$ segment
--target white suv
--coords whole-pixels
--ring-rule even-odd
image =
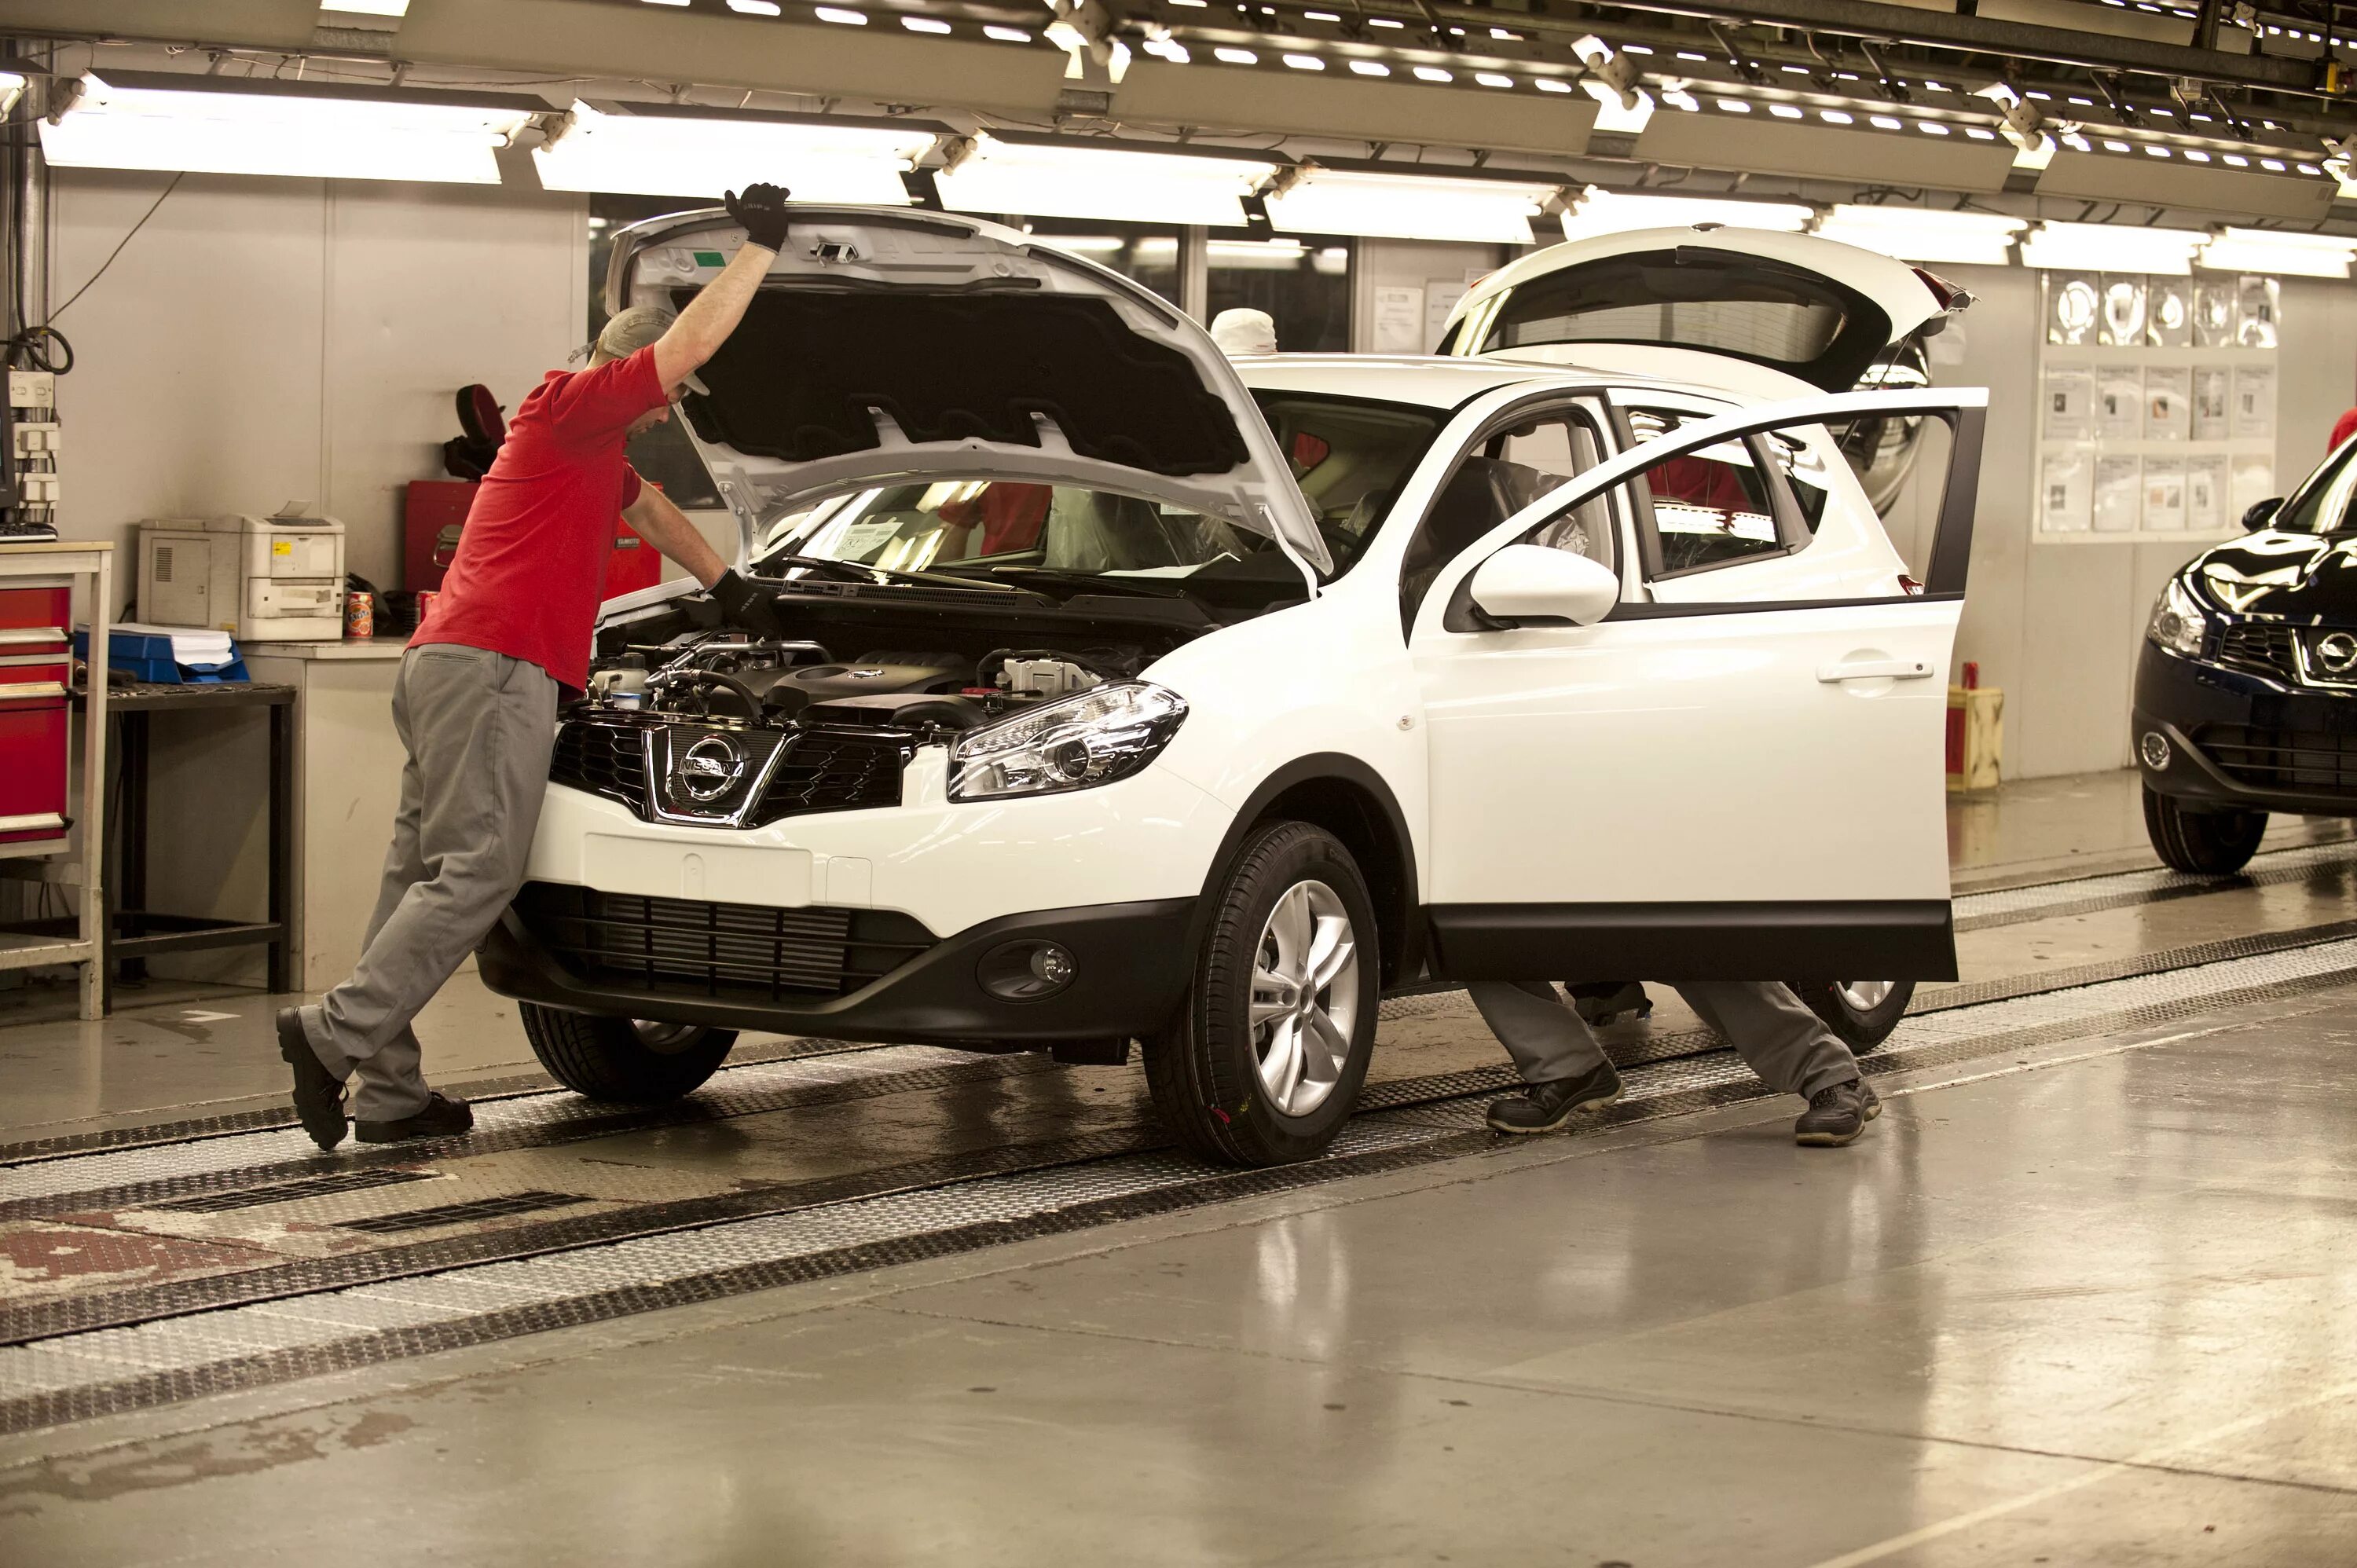
[[[1544,252],[1475,291],[1446,359],[1270,358],[1231,364],[1195,324],[1135,283],[998,226],[930,212],[809,209],[742,326],[683,403],[685,420],[791,635],[772,643],[729,632],[689,583],[609,602],[590,695],[565,713],[525,887],[482,952],[484,978],[517,999],[542,1061],[584,1094],[639,1101],[692,1090],[746,1028],[1118,1061],[1137,1040],[1159,1110],[1189,1146],[1254,1165],[1313,1155],[1351,1113],[1386,990],[1461,979],[1943,977],[1953,974],[1943,805],[1945,680],[1968,551],[1983,393],[1828,392],[1957,306],[1941,285],[1891,261],[1820,241],[1675,230]],[[1837,436],[1902,418],[1946,425],[1953,460],[1918,585],[1859,489]],[[619,236],[608,303],[677,305],[724,264],[741,235],[718,213],[666,218]],[[1576,366],[1496,358],[1548,342],[1579,344]]]

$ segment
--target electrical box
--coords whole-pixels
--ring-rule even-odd
[[[344,526],[336,520],[307,515],[304,503],[291,503],[278,514],[142,522],[136,603],[141,621],[154,625],[202,627],[228,631],[242,641],[334,641],[342,638],[345,556]]]

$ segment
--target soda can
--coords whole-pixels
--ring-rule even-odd
[[[351,639],[369,639],[374,636],[374,612],[373,595],[364,592],[353,592],[347,595],[345,611],[345,637]]]
[[[415,596],[417,618],[417,624],[422,627],[438,597],[438,590],[420,590]]]

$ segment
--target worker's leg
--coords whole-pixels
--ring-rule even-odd
[[[519,886],[544,792],[557,695],[556,683],[535,666],[486,650],[452,645],[428,645],[407,653],[396,693],[397,722],[404,725],[418,781],[415,879],[404,883],[390,854],[379,922],[350,977],[302,1015],[305,1030],[329,1072],[345,1077],[378,1058],[353,1111],[361,1122],[397,1121],[424,1108],[427,1090],[417,1072],[410,1022],[489,930]]]
[[[1544,982],[1473,982],[1466,987],[1484,1020],[1512,1057],[1523,1081],[1534,1084],[1576,1078],[1599,1068],[1608,1059],[1587,1025],[1558,998],[1553,985]]]
[[[419,845],[424,789],[403,702],[394,704],[395,725],[408,755],[404,766],[399,808],[381,883],[380,896],[363,937],[363,952],[373,943],[411,887],[429,875]],[[422,1050],[412,1027],[406,1024],[374,1054],[354,1063],[352,1075],[359,1084],[350,1101],[356,1117],[370,1122],[397,1120],[413,1115],[425,1104],[428,1093],[420,1068]]]
[[[1758,1077],[1771,1089],[1809,1097],[1830,1086],[1857,1079],[1861,1074],[1854,1055],[1783,983],[1754,982],[1676,983],[1675,989],[1702,1020],[1727,1038]]]

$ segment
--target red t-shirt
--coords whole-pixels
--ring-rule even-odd
[[[410,642],[455,643],[481,648],[535,664],[563,684],[579,691],[585,684],[595,622],[620,511],[636,501],[641,482],[623,456],[630,422],[665,402],[650,346],[622,360],[575,372],[553,371],[523,400],[468,511],[455,555],[434,606]]]

